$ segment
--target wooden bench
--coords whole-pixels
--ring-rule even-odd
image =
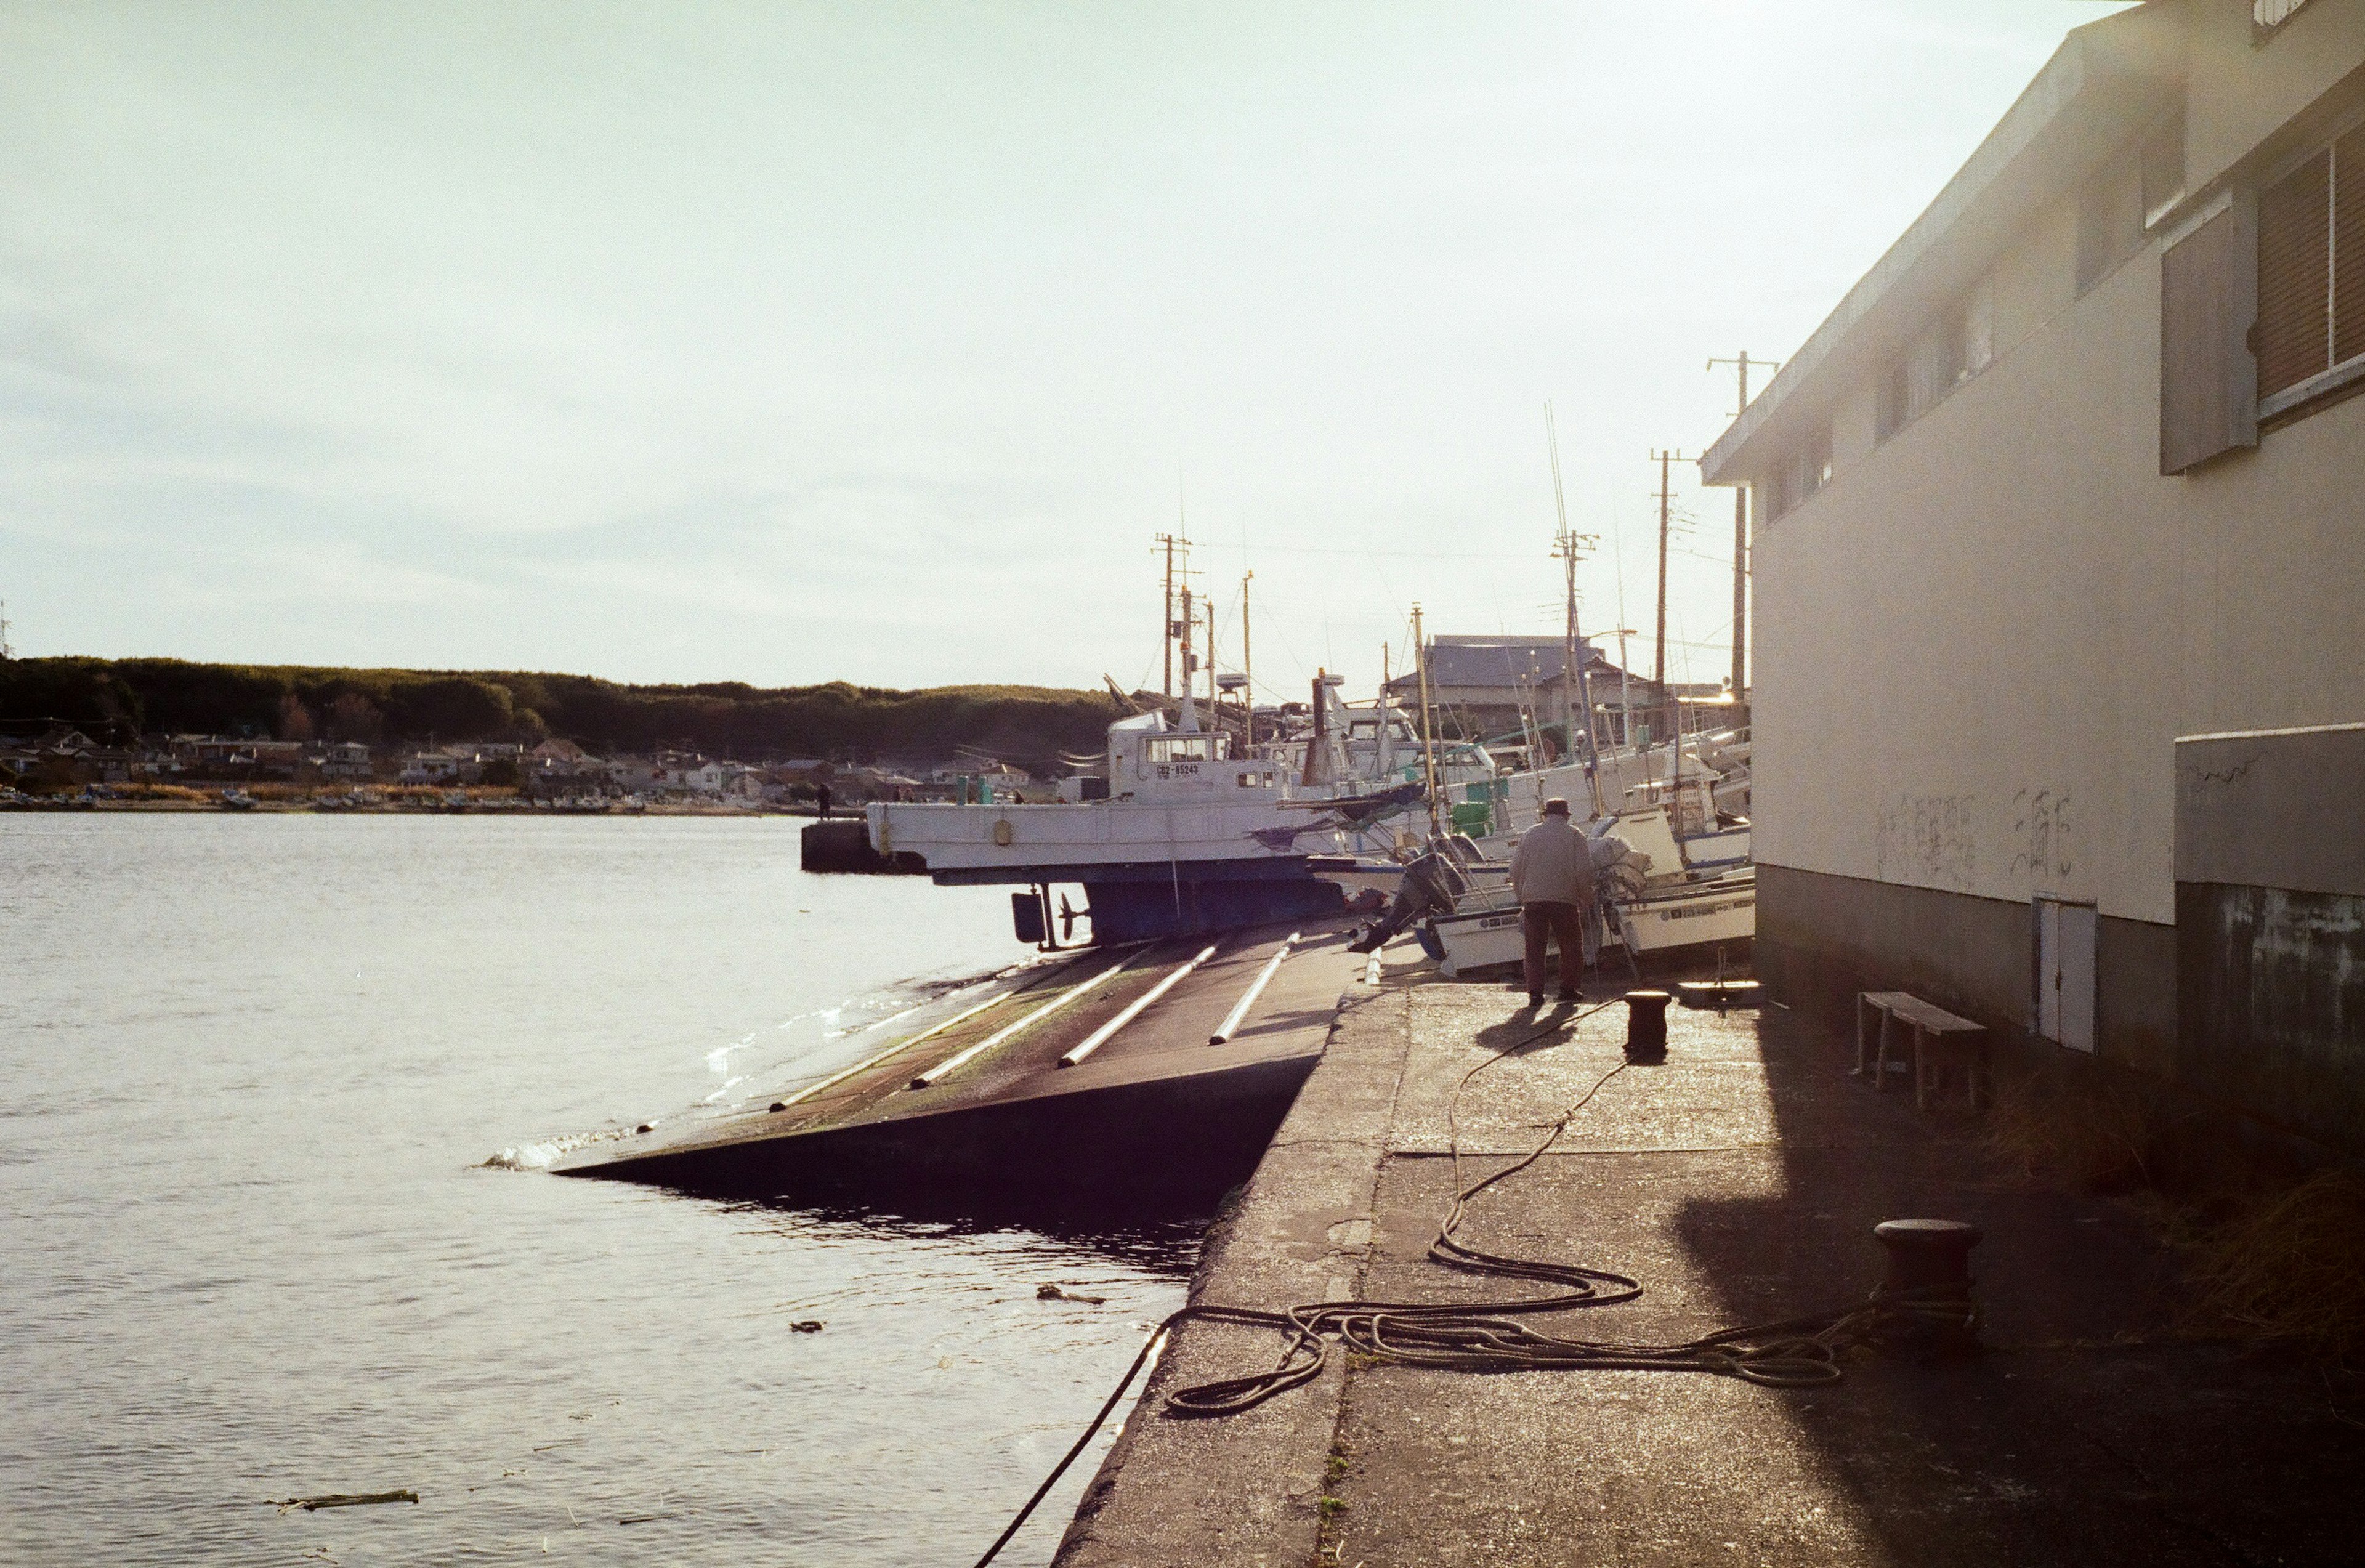
[[[1869,1055],[1876,1090],[1885,1091],[1890,1045],[1894,1031],[1900,1026],[1911,1030],[1916,1106],[1926,1110],[1931,1086],[1948,1066],[1961,1065],[1967,1086],[1970,1110],[1979,1110],[1981,1079],[1992,1085],[1986,1028],[1901,991],[1860,991],[1857,1002],[1857,1075],[1866,1072]]]

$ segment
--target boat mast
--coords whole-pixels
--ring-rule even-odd
[[[1428,644],[1424,635],[1421,606],[1416,602],[1411,608],[1412,629],[1418,663],[1425,784],[1432,842],[1442,835],[1437,798],[1438,776],[1435,749],[1435,727]]]
[[[1250,585],[1254,575],[1251,568],[1243,574],[1241,591],[1243,662],[1242,672],[1244,682],[1242,689],[1245,745],[1251,751],[1254,745],[1252,655],[1250,637]]]

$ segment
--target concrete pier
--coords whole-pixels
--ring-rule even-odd
[[[1663,1342],[1863,1299],[1884,1273],[1872,1226],[1898,1216],[1965,1219],[1986,1232],[1972,1262],[1986,1315],[1984,1355],[1936,1365],[1853,1352],[1837,1383],[1788,1390],[1694,1372],[1523,1371],[1480,1375],[1333,1355],[1319,1379],[1233,1418],[1179,1421],[1159,1412],[1175,1387],[1271,1368],[1280,1338],[1250,1326],[1184,1323],[1076,1516],[1057,1561],[1065,1568],[1284,1564],[2329,1562],[2353,1560],[2365,1381],[2338,1370],[2189,1336],[2178,1265],[2135,1202],[2066,1192],[1998,1167],[1967,1118],[1915,1113],[1911,1097],[1850,1077],[1847,1045],[1776,1006],[1764,1014],[1671,1010],[1666,1060],[1618,1072],[1538,1163],[1475,1200],[1463,1238],[1496,1251],[1583,1263],[1640,1278],[1639,1301],[1537,1321],[1547,1332],[1601,1340]],[[1535,1287],[1444,1271],[1424,1256],[1454,1189],[1448,1114],[1463,1074],[1509,1046],[1511,1053],[1470,1081],[1456,1108],[1465,1184],[1529,1152],[1570,1103],[1624,1060],[1622,1008],[1566,1029],[1493,987],[1419,982],[1408,964],[1384,989],[1351,994],[1328,1047],[1234,1212],[1211,1238],[1193,1299],[1272,1310],[1329,1298],[1484,1302],[1535,1294]]]

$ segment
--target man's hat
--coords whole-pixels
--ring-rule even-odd
[[[1554,797],[1545,801],[1542,807],[1542,814],[1567,817],[1570,813],[1570,805],[1565,798]]]

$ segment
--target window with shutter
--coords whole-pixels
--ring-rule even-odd
[[[2331,151],[2326,148],[2259,193],[2258,224],[2258,316],[2254,338],[2259,398],[2273,396],[2330,368],[2331,253],[2330,247]]]
[[[2335,184],[2332,213],[2333,327],[2332,363],[2337,364],[2365,353],[2365,126],[2359,126],[2341,138],[2331,151]]]
[[[2258,315],[2251,340],[2258,359],[2257,389],[2261,417],[2276,417],[2337,393],[2353,392],[2365,379],[2365,124],[2351,128],[2269,184],[2258,197]]]

